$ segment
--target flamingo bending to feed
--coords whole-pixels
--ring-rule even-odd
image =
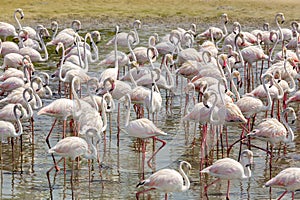
[[[229,199],[230,181],[230,180],[243,179],[249,178],[251,177],[251,173],[250,166],[253,162],[253,155],[252,151],[248,150],[243,150],[241,154],[241,163],[240,163],[233,159],[229,158],[225,158],[217,160],[214,164],[200,171],[202,173],[207,173],[213,176],[217,177],[217,179],[210,184],[206,186],[205,185],[205,189],[206,194],[207,192],[208,187],[212,185],[221,180],[227,180],[228,182],[227,190],[226,199]]]
[[[283,170],[270,180],[265,183],[265,186],[268,187],[280,187],[285,189],[286,191],[282,193],[282,194],[278,199],[278,200],[282,199],[285,194],[290,191],[292,192],[292,199],[294,200],[294,194],[296,190],[300,189],[300,168],[296,167],[290,167]]]
[[[183,192],[188,190],[190,186],[190,182],[189,179],[183,170],[183,165],[187,165],[186,166],[190,171],[191,167],[190,163],[186,162],[187,161],[182,161],[180,162],[179,173],[175,170],[171,169],[163,169],[158,171],[153,174],[148,178],[138,183],[137,187],[144,186],[148,186],[152,188],[144,190],[136,193],[136,199],[138,200],[140,194],[156,189],[165,193],[165,200],[169,199],[168,198],[168,193],[171,192]]]

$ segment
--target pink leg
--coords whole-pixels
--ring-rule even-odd
[[[229,200],[229,196],[230,184],[230,180],[228,180],[228,184],[227,189],[226,199]]]
[[[169,199],[168,198],[168,194],[166,192],[165,194],[165,200]]]
[[[57,119],[54,120],[56,121],[54,121],[52,126],[46,138],[46,142],[50,150],[51,146],[49,140],[49,138],[57,121]],[[56,171],[59,171],[60,169],[57,164],[55,160],[55,158],[53,154],[52,155],[51,153],[52,157]]]
[[[219,179],[217,179],[208,185],[204,187],[204,192],[207,193],[208,187],[209,187],[221,180],[222,179],[217,178]]]
[[[140,191],[136,193],[136,199],[139,200],[139,195],[143,193],[145,193],[152,190],[155,190],[155,188],[151,188],[149,189],[145,189],[147,190]]]
[[[153,138],[156,140],[160,141],[162,143],[161,147],[157,149],[157,152],[156,150],[147,162],[148,165],[151,169],[152,167],[150,163],[150,162],[153,158],[158,152],[158,151],[164,147],[166,143],[165,141],[158,138],[154,136]]]
[[[286,191],[282,193],[282,195],[276,200],[280,200],[284,197],[282,196],[286,196],[284,195],[289,191]]]

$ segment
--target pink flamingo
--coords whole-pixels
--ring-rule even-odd
[[[13,138],[18,137],[22,134],[23,134],[23,129],[22,125],[20,121],[20,119],[23,115],[23,113],[22,106],[17,104],[16,106],[15,104],[13,108],[14,118],[17,123],[18,131],[17,133],[15,127],[11,122],[0,120],[0,133],[1,139],[8,137],[10,137],[12,138],[11,142],[12,148],[12,158],[14,154],[14,151]],[[17,114],[17,110],[18,110],[22,113],[19,115]]]
[[[169,169],[162,169],[158,171],[153,174],[148,178],[138,183],[136,187],[147,186],[152,187],[149,189],[144,190],[136,193],[136,199],[138,200],[139,199],[139,195],[147,192],[153,190],[157,190],[161,191],[165,193],[165,200],[169,199],[168,198],[168,193],[173,192],[182,192],[187,191],[190,187],[190,183],[189,179],[186,174],[183,170],[183,165],[187,165],[186,166],[190,171],[191,167],[192,169],[191,164],[185,161],[180,161],[179,172],[175,171],[177,170]]]
[[[11,36],[17,37],[18,35],[14,26],[8,23],[4,22],[0,22],[0,36],[3,36],[4,38],[4,42],[6,39],[6,37]],[[24,16],[23,10],[22,12],[22,9],[18,8],[19,9],[16,9],[14,13],[14,17],[20,28],[20,25],[21,27],[19,20],[17,18],[16,14],[19,13],[21,17],[22,20]]]
[[[143,141],[143,150],[142,148],[143,154],[143,163],[144,165],[145,152],[146,150],[145,143],[144,139],[151,138],[152,138],[161,142],[162,144],[160,148],[155,151],[147,162],[149,167],[152,168],[150,162],[153,158],[158,152],[161,149],[165,146],[166,142],[163,140],[158,138],[157,136],[164,136],[168,134],[164,132],[158,128],[157,128],[153,122],[146,118],[142,118],[130,121],[129,122],[130,114],[130,109],[131,101],[129,93],[125,96],[125,100],[127,103],[126,107],[127,111],[124,129],[123,129],[125,133],[126,133],[130,136],[142,139]]]
[[[81,22],[78,20],[74,20],[72,23],[72,28],[68,28],[63,30],[57,35],[56,35],[58,28],[58,24],[54,22],[51,22],[54,24],[51,24],[52,28],[53,31],[54,29],[54,33],[52,37],[52,40],[46,44],[46,46],[53,45],[57,46],[56,45],[61,42],[64,46],[66,48],[74,44],[75,39],[74,37],[75,35],[81,27]]]
[[[294,192],[299,189],[300,189],[300,168],[296,167],[290,167],[285,169],[280,172],[274,177],[265,183],[265,186],[268,187],[277,187],[284,188],[286,191],[282,193],[278,199],[276,200],[281,200],[286,193],[290,191],[292,192],[292,199],[294,200]]]
[[[46,115],[52,117],[56,118],[55,119],[49,132],[46,138],[46,141],[49,148],[51,148],[49,140],[49,138],[56,123],[58,119],[62,119],[63,121],[63,138],[65,138],[66,123],[67,119],[73,116],[73,117],[78,118],[78,117],[81,113],[81,104],[78,98],[79,97],[75,98],[75,101],[70,99],[66,98],[57,99],[53,101],[48,105],[39,110],[37,114],[40,115]],[[58,172],[60,170],[57,164],[53,155],[52,156],[53,160],[55,164],[55,168]],[[73,89],[72,87],[72,91],[75,95],[76,93],[74,87]]]
[[[296,102],[300,101],[300,90],[299,90],[296,92],[290,97],[288,99],[286,102],[286,104],[288,104],[292,102]]]
[[[116,42],[119,46],[126,47],[127,47],[128,35],[128,33],[123,32],[119,32],[121,33],[118,33],[110,40],[106,43],[107,47],[109,45],[116,44]],[[135,36],[133,40],[135,40],[135,44],[138,44],[139,42],[139,38],[137,30],[141,28],[141,21],[139,20],[135,20],[133,23],[134,34]]]
[[[115,63],[114,68],[109,68],[105,70],[100,74],[99,80],[100,84],[102,82],[109,77],[114,78],[112,79],[116,80],[118,79],[119,69],[118,63],[118,59],[115,58],[118,58],[117,53],[117,40],[115,40],[114,47],[115,59]],[[118,24],[115,28],[115,33],[117,39],[118,36],[119,28]],[[128,33],[128,37],[129,38],[129,35]],[[128,39],[128,41],[130,40]]]
[[[74,162],[77,157],[82,156],[86,158],[87,159],[97,159],[97,151],[96,147],[92,143],[91,139],[95,134],[95,130],[91,128],[91,129],[86,130],[85,134],[86,140],[82,138],[73,136],[69,137],[67,137],[61,140],[53,147],[48,150],[48,153],[51,153],[53,156],[53,153],[57,154],[63,157],[70,157],[72,160],[72,167],[71,182],[72,180],[74,168]],[[54,163],[56,168],[58,163]],[[48,173],[51,169],[47,172]]]
[[[227,180],[228,182],[227,190],[226,199],[229,199],[230,184],[230,180],[242,179],[246,179],[251,177],[251,173],[250,166],[253,162],[253,155],[252,151],[248,150],[243,150],[241,156],[241,163],[240,163],[233,159],[229,158],[225,158],[217,160],[214,164],[200,171],[200,173],[207,173],[213,176],[217,177],[217,179],[208,185],[204,188],[206,195],[207,193],[207,189],[212,185],[221,180]]]
[[[203,37],[208,40],[211,39],[211,35],[212,35],[214,40],[222,40],[228,33],[226,25],[228,21],[228,15],[225,13],[221,15],[221,21],[224,31],[224,33],[222,29],[221,29],[217,27],[210,27],[202,33],[197,35],[197,39],[199,37]]]

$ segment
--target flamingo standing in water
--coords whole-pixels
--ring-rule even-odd
[[[276,200],[278,200],[282,199],[285,194],[290,191],[292,192],[292,199],[294,200],[294,195],[295,191],[300,189],[300,168],[298,167],[290,167],[283,170],[270,180],[265,183],[265,186],[268,187],[277,187],[284,188],[286,191],[282,193],[278,199]]]
[[[150,163],[150,162],[153,158],[158,152],[161,149],[165,146],[166,142],[163,140],[158,138],[157,136],[164,136],[168,134],[164,132],[158,128],[157,128],[153,122],[146,118],[142,118],[130,121],[129,122],[130,115],[130,111],[131,101],[129,93],[125,96],[125,100],[127,103],[126,107],[127,111],[125,123],[124,132],[128,133],[128,135],[134,137],[139,138],[143,140],[143,150],[142,148],[143,154],[143,163],[144,165],[145,152],[146,150],[145,143],[144,139],[151,138],[152,138],[161,142],[162,143],[161,147],[154,152],[147,162],[149,167],[151,168],[152,167]]]
[[[82,138],[73,136],[69,137],[67,137],[59,141],[55,146],[48,150],[48,153],[52,153],[51,154],[55,153],[63,157],[70,157],[72,160],[72,167],[71,182],[72,180],[74,168],[74,162],[77,157],[82,156],[86,158],[87,159],[97,159],[97,151],[91,140],[95,133],[95,129],[90,129],[86,130],[85,137],[86,135],[86,140]],[[55,165],[56,167],[56,163],[54,163]]]
[[[169,199],[168,198],[168,193],[173,192],[183,192],[188,190],[190,186],[190,182],[189,179],[183,170],[183,165],[187,165],[186,166],[190,171],[191,167],[192,169],[191,164],[185,161],[181,161],[180,163],[179,172],[175,170],[171,169],[163,169],[158,171],[153,174],[148,178],[138,183],[137,187],[144,186],[148,186],[152,188],[144,190],[136,193],[136,199],[138,200],[139,199],[139,195],[155,189],[161,191],[165,193],[165,200]]]
[[[252,151],[248,150],[244,150],[241,155],[241,163],[240,163],[233,159],[229,158],[225,158],[217,160],[214,164],[200,171],[202,173],[207,173],[213,176],[217,177],[217,179],[208,185],[204,188],[206,195],[207,193],[207,189],[212,185],[221,180],[227,180],[228,182],[227,190],[226,199],[229,199],[230,181],[230,180],[243,179],[249,178],[251,177],[251,173],[250,166],[253,162],[253,155]]]
[[[23,135],[23,129],[20,119],[23,115],[23,110],[21,105],[17,104],[18,105],[15,105],[13,109],[14,117],[17,123],[18,128],[18,132],[16,132],[16,130],[14,126],[11,122],[0,120],[0,134],[1,140],[4,138],[10,137],[12,138],[11,142],[12,150],[12,159],[13,161],[14,149],[14,145],[13,138],[15,137],[19,137],[22,133]],[[18,117],[17,113],[17,111],[18,109],[21,113]]]

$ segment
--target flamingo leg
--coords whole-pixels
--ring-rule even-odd
[[[153,139],[160,141],[162,144],[160,148],[159,148],[155,151],[147,162],[148,165],[151,169],[152,167],[150,162],[153,158],[158,152],[159,150],[163,148],[166,144],[166,142],[165,141],[158,138],[154,136]]]
[[[276,200],[280,200],[284,197],[282,196],[286,196],[284,195],[289,191],[286,191],[282,193],[282,195]]]
[[[139,200],[139,195],[143,193],[145,193],[152,190],[155,190],[155,188],[151,188],[149,189],[145,189],[147,190],[140,191],[136,193],[136,199]]]
[[[220,178],[217,179],[213,181],[213,182],[209,184],[204,187],[204,192],[207,193],[208,187],[209,187],[221,180]]]
[[[227,190],[226,199],[229,200],[229,196],[230,186],[230,180],[228,180]]]
[[[165,193],[165,200],[168,200],[168,195],[169,194]]]
[[[50,150],[51,146],[49,140],[49,138],[57,121],[57,119],[55,119],[49,132],[46,138],[46,142]],[[55,160],[55,158],[53,154],[51,154],[54,164],[56,171],[59,171],[60,169],[57,164]],[[48,171],[50,171],[53,169],[51,168],[52,169]]]

